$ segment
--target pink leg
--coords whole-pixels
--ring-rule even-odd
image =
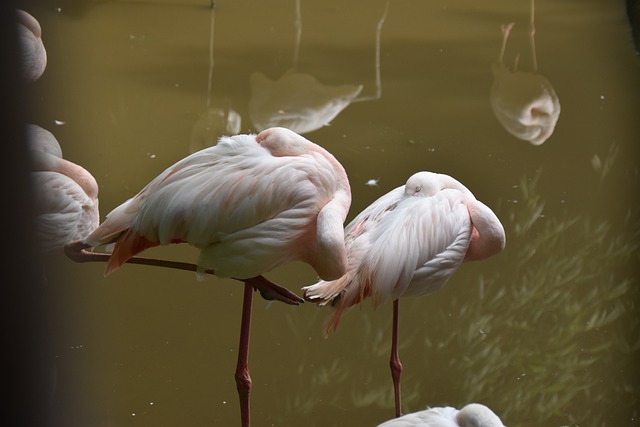
[[[239,349],[237,365],[235,373],[235,377],[239,396],[241,413],[241,423],[242,427],[250,427],[250,392],[252,383],[248,367],[248,358],[250,338],[252,304],[253,298],[253,289],[251,285],[245,283],[242,314]]]
[[[400,361],[398,354],[398,335],[399,313],[399,301],[397,298],[393,303],[393,315],[392,338],[392,342],[390,362],[390,367],[394,386],[395,404],[395,413],[396,417],[402,416],[401,407],[400,379],[402,371],[402,364]]]
[[[235,279],[250,285],[255,289],[259,291],[262,297],[268,300],[277,300],[292,305],[297,305],[305,301],[302,298],[287,289],[276,284],[261,276],[257,276],[249,279]],[[78,263],[91,262],[106,262],[110,259],[110,254],[93,252],[89,250],[89,246],[84,244],[80,241],[76,241],[70,243],[65,246],[65,253],[69,258]],[[126,263],[154,266],[191,271],[197,271],[197,266],[189,263],[139,257],[131,257]],[[204,270],[208,274],[215,274],[214,270]]]

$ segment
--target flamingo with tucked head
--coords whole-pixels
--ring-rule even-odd
[[[260,275],[292,261],[301,261],[310,265],[325,280],[336,280],[346,272],[347,255],[343,237],[343,226],[351,201],[350,185],[345,170],[335,157],[323,148],[289,129],[277,127],[267,129],[259,133],[221,137],[216,145],[193,153],[169,167],[134,196],[111,211],[101,225],[83,241],[88,247],[115,243],[105,274],[112,273],[137,254],[151,247],[176,243],[186,243],[199,249],[197,268],[199,276],[212,269],[218,277],[229,277],[246,281],[240,347],[236,376],[241,403],[242,425],[249,426],[249,394],[251,382],[248,369],[248,349],[253,285],[273,298],[292,304],[304,301],[293,293],[275,289],[273,284],[265,284]]]
[[[370,297],[375,307],[389,300],[393,301],[393,329],[391,358],[390,362],[395,394],[396,416],[400,416],[400,377],[402,369],[397,350],[399,297],[427,295],[443,287],[463,262],[488,258],[502,251],[506,241],[503,226],[491,209],[476,199],[472,193],[457,180],[447,175],[429,172],[418,172],[411,176],[404,185],[398,187],[376,200],[353,219],[345,228],[348,267],[345,275],[335,280],[321,280],[315,284],[303,288],[305,300],[331,306],[335,309],[325,325],[325,336],[337,327],[341,317],[347,309]]]
[[[47,64],[47,53],[42,38],[42,30],[40,24],[37,19],[27,12],[19,9],[16,10],[17,17],[19,40],[21,51],[21,56],[23,75],[28,82],[33,82],[39,79],[44,72]]]
[[[63,158],[61,147],[53,134],[39,125],[27,124],[27,140],[32,162],[31,177],[36,207],[36,217],[35,228],[37,244],[44,252],[60,250],[69,243],[87,237],[99,224],[98,184],[92,174],[83,167]]]

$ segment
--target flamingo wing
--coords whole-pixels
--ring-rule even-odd
[[[305,299],[324,305],[330,302],[336,309],[326,323],[324,331],[325,336],[331,328],[335,330],[344,311],[348,308],[371,296],[376,306],[389,299],[425,294],[441,288],[462,263],[472,235],[473,228],[466,204],[469,196],[465,192],[454,189],[445,189],[430,197],[413,197],[405,195],[405,187],[401,186],[381,197],[350,222],[346,229],[345,243],[348,253],[348,270],[344,276],[334,281],[321,281],[303,288]]]
[[[370,289],[375,305],[404,296],[420,295],[432,292],[442,287],[463,261],[472,233],[472,226],[464,196],[460,191],[446,189],[430,197],[406,197],[376,225],[370,236],[371,246],[362,259],[357,276],[361,282],[358,286]]]

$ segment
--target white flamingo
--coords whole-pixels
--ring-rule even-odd
[[[99,224],[98,184],[92,174],[83,167],[63,158],[61,147],[52,133],[42,127],[32,124],[27,124],[27,140],[32,162],[31,177],[36,207],[36,217],[35,228],[37,245],[45,252],[60,250],[68,243],[87,237]]]
[[[466,187],[450,176],[429,172],[418,172],[411,176],[405,184],[380,197],[354,218],[345,228],[348,265],[346,274],[337,280],[321,280],[317,283],[303,288],[305,299],[323,305],[331,305],[336,309],[325,325],[325,337],[331,329],[335,330],[344,311],[371,296],[375,307],[389,300],[394,301],[392,346],[390,362],[395,394],[396,416],[400,416],[400,376],[402,369],[397,350],[398,318],[399,298],[429,294],[443,287],[463,262],[484,259],[501,252],[505,245],[505,233],[502,225],[491,209],[476,199]]]
[[[93,246],[115,243],[105,274],[113,272],[137,254],[150,247],[175,243],[186,243],[200,249],[196,267],[200,275],[210,270],[220,277],[229,277],[246,281],[239,353],[236,377],[241,403],[242,426],[249,426],[249,394],[251,383],[248,368],[248,353],[253,286],[268,297],[293,304],[303,301],[300,297],[263,279],[260,275],[288,262],[301,261],[311,265],[320,277],[330,280],[342,277],[348,265],[343,237],[343,226],[351,201],[350,187],[345,170],[335,157],[321,147],[288,129],[271,128],[256,134],[221,137],[217,145],[195,152],[169,167],[133,197],[111,211],[101,225],[84,240],[84,245]]]
[[[505,427],[499,417],[490,409],[484,405],[476,403],[471,403],[458,410],[452,407],[435,407],[412,413],[384,422],[376,427]]]
[[[42,30],[40,24],[35,17],[23,10],[18,9],[16,10],[23,71],[23,75],[27,81],[33,82],[39,79],[44,72],[47,64],[47,53],[42,38]]]

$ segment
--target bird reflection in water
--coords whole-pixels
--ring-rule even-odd
[[[339,114],[353,102],[367,101],[381,98],[380,59],[380,35],[388,10],[388,1],[382,16],[377,25],[376,38],[376,95],[359,98],[363,85],[348,84],[331,86],[322,84],[312,75],[298,72],[297,69],[302,27],[300,0],[296,0],[296,34],[294,55],[292,67],[276,80],[272,80],[259,72],[255,72],[250,76],[251,96],[249,104],[249,113],[254,127],[259,131],[276,126],[282,126],[301,134],[309,133],[328,125]]]
[[[241,128],[241,115],[236,111],[229,107],[212,106],[212,89],[214,65],[215,64],[214,55],[215,5],[212,0],[211,7],[210,34],[209,45],[209,61],[208,78],[206,110],[200,114],[198,119],[192,128],[190,136],[189,152],[193,153],[207,147],[215,145],[218,139],[221,135],[235,135],[239,133]]]
[[[547,78],[537,72],[537,62],[535,44],[534,9],[534,0],[531,0],[530,41],[533,72],[517,71],[519,55],[516,59],[512,71],[504,64],[503,59],[509,34],[515,24],[513,22],[502,26],[503,39],[498,61],[492,65],[493,83],[490,93],[490,103],[495,115],[506,130],[514,136],[535,145],[541,145],[553,134],[561,109],[558,97],[553,87]]]

